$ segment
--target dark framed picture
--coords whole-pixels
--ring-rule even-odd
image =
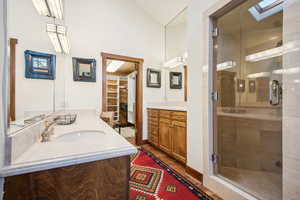
[[[73,64],[73,79],[74,81],[87,82],[96,82],[96,60],[94,59],[76,58],[74,57],[72,58]]]
[[[170,88],[173,89],[182,89],[182,73],[180,72],[170,72]]]
[[[56,56],[51,54],[44,53],[32,51],[27,49],[24,53],[25,57],[25,77],[31,79],[41,79],[54,80],[55,78],[56,60]]]
[[[147,87],[157,88],[161,88],[161,71],[152,69],[147,69]]]

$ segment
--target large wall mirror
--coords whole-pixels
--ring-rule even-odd
[[[20,6],[15,6],[12,1],[8,3],[8,29],[9,47],[8,51],[9,59],[8,89],[9,93],[8,98],[8,134],[13,134],[20,130],[38,122],[63,105],[59,99],[64,97],[64,89],[63,74],[61,73],[64,56],[60,54],[56,55],[46,31],[46,24],[49,23],[48,19],[37,17],[35,12],[24,15],[17,14],[23,12],[23,8],[30,9],[34,7],[26,1],[22,1]],[[28,28],[29,23],[32,25]],[[33,38],[32,32],[35,33]]]
[[[187,7],[176,16],[165,26],[165,62],[174,62],[174,66],[168,67],[165,74],[166,84],[166,95],[167,101],[179,101],[177,102],[187,101],[187,67],[186,63],[187,55]],[[183,62],[180,64],[178,63]]]

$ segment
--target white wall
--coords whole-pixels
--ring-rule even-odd
[[[6,114],[5,110],[6,104],[5,100],[6,98],[5,92],[6,80],[6,70],[4,70],[6,65],[7,65],[6,50],[7,43],[5,42],[7,41],[6,34],[6,0],[0,0],[0,14],[1,12],[0,19],[0,69],[0,73],[1,79],[0,77],[1,83],[0,92],[1,96],[0,101],[0,167],[2,167],[4,162],[4,147],[5,141],[4,143],[5,137],[5,118]],[[0,199],[2,199],[3,191],[3,180],[5,179],[0,178]]]
[[[155,100],[161,101],[163,98],[163,91],[159,89],[154,89],[146,88],[146,67],[159,66],[163,60],[163,26],[158,23],[143,11],[131,0],[96,0],[76,1],[68,0],[65,2],[66,24],[68,27],[69,36],[71,44],[71,53],[66,61],[65,70],[66,92],[66,107],[72,109],[84,108],[89,109],[94,108],[101,110],[102,101],[101,94],[101,73],[102,61],[100,55],[101,52],[116,54],[140,58],[144,58],[144,106],[148,101]],[[96,58],[97,62],[97,83],[74,82],[72,70],[72,57]],[[147,123],[144,119],[144,139],[147,139]],[[144,109],[144,116],[146,120],[146,113]]]
[[[102,61],[99,53],[104,52],[140,58],[145,59],[144,68],[144,105],[146,105],[148,100],[153,100],[162,101],[164,98],[164,89],[158,89],[146,88],[146,67],[159,66],[163,60],[163,26],[153,19],[143,11],[133,2],[129,0],[113,0],[109,1],[101,0],[75,1],[65,0],[65,21],[60,23],[65,23],[68,28],[69,37],[71,45],[71,54],[67,56],[57,55],[56,78],[55,82],[47,80],[43,80],[25,79],[24,52],[26,49],[55,54],[51,43],[46,32],[46,23],[52,23],[52,19],[44,17],[38,15],[33,5],[31,0],[10,0],[8,9],[9,15],[9,37],[13,37],[18,39],[16,65],[17,69],[16,76],[16,109],[18,118],[22,118],[24,111],[31,110],[52,110],[54,102],[53,98],[55,86],[55,103],[56,109],[64,108],[71,109],[94,109],[101,110],[101,73]],[[97,83],[75,82],[73,80],[72,57],[96,58],[97,62]],[[144,123],[144,139],[147,139],[147,123]],[[146,118],[146,111],[143,116]]]

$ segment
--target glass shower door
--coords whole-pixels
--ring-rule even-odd
[[[218,99],[215,103],[214,138],[214,143],[215,154],[218,158],[215,164],[215,174],[231,182],[247,192],[261,199],[272,200],[282,199],[282,75],[284,71],[282,67],[283,37],[282,39],[283,25],[282,4],[277,1],[268,0],[260,1],[248,0],[236,7],[217,19],[215,24],[219,34],[214,38],[215,74],[214,86],[218,94]]]

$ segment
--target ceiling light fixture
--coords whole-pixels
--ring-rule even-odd
[[[222,62],[224,63],[217,64],[217,71],[220,71],[232,68],[236,66],[236,62],[232,61],[228,61],[226,62]]]
[[[59,19],[63,19],[63,5],[62,0],[32,0],[33,3],[36,9],[40,15],[50,17]]]
[[[184,63],[184,58],[182,57],[178,57],[174,58],[164,63],[165,68],[166,67],[173,68],[181,66],[183,66],[185,62]]]
[[[53,45],[56,52],[60,53],[69,54],[70,50],[70,47],[68,39],[66,35],[66,27],[61,25],[51,24],[47,24],[47,32],[50,39]]]
[[[300,73],[300,67],[295,67],[293,68],[285,69],[281,69],[273,70],[272,72],[273,74],[277,74],[281,75],[282,74],[286,74],[290,75],[292,74],[296,74]]]
[[[256,78],[269,77],[271,76],[271,73],[269,72],[261,72],[259,73],[249,74],[248,73],[247,78],[252,78],[250,79],[254,78],[252,79]]]
[[[107,70],[109,72],[115,72],[126,62],[122,61],[114,60],[108,65]]]

